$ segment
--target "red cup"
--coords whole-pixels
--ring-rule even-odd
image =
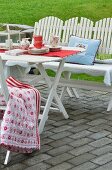
[[[42,48],[43,44],[42,36],[40,35],[35,35],[33,36],[34,40],[34,46],[37,48]]]

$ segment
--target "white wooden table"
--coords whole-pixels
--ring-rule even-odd
[[[42,76],[45,80],[47,84],[50,89],[46,104],[44,109],[43,112],[39,125],[39,133],[42,133],[43,129],[45,125],[46,120],[48,119],[48,115],[52,101],[54,98],[56,102],[57,102],[59,110],[61,111],[66,120],[69,117],[59,97],[58,96],[57,91],[56,93],[57,88],[61,75],[65,61],[65,58],[61,59],[63,58],[53,57],[41,56],[25,55],[14,56],[8,55],[2,53],[0,54],[2,59],[3,60],[7,61],[7,60],[11,61],[15,61],[14,60],[19,62],[20,61],[28,62],[30,64],[36,63],[37,66]],[[51,81],[44,68],[43,63],[46,62],[51,62],[54,61],[59,61],[59,64],[55,78],[53,83],[51,83]]]

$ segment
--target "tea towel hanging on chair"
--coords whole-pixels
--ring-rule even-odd
[[[34,150],[36,149],[40,149],[40,138],[38,130],[38,115],[40,111],[40,94],[38,90],[27,84],[24,84],[19,81],[18,81],[11,77],[10,77],[6,80],[8,85],[9,93],[9,99],[6,110],[5,110],[2,123],[1,124],[0,144],[1,146],[6,148],[8,150],[16,152],[26,153],[30,153]],[[2,100],[1,100],[4,104],[3,100],[3,96],[1,94]]]

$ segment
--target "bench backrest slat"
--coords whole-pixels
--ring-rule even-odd
[[[80,23],[78,25],[77,30],[77,34],[76,35],[80,37],[87,38],[92,38],[93,25],[93,21],[90,20],[86,18],[82,17],[81,18]]]
[[[105,18],[100,20],[95,23],[95,27],[93,22],[89,19],[82,17],[81,16],[80,22],[78,17],[67,19],[64,24],[62,20],[58,18],[53,16],[51,16],[40,19],[38,23],[37,21],[35,24],[34,30],[34,34],[43,36],[44,43],[49,43],[51,34],[52,35],[56,35],[60,37],[61,39],[62,45],[67,45],[69,41],[70,36],[73,35],[85,38],[101,39],[101,42],[98,53],[108,54],[112,54],[112,18]]]
[[[1,56],[0,57],[0,91],[4,96],[5,102],[7,103],[8,102],[9,94],[8,88],[6,83],[4,73],[2,61]]]
[[[112,54],[112,18],[105,18],[101,20],[96,22],[95,25],[93,38],[96,39],[101,39],[101,44],[99,49],[99,53],[106,54]]]
[[[62,31],[63,27],[63,22],[62,20],[58,18],[53,16],[48,16],[50,17],[46,17],[39,20],[39,22],[36,22],[34,28],[34,34],[37,35],[42,35],[43,37],[44,43],[49,43],[50,41],[50,36],[52,35],[61,36]]]
[[[71,35],[76,35],[77,28],[78,24],[78,17],[74,18],[72,18],[68,20],[66,20],[64,25],[63,28],[62,40],[62,44],[68,44],[69,38]]]

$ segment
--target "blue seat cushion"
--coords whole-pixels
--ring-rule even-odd
[[[90,65],[94,64],[95,57],[101,41],[100,40],[88,39],[78,37],[74,36],[71,36],[69,42],[68,46],[71,47],[78,47],[85,48],[85,52],[80,53],[76,55],[72,55],[67,58],[66,61],[66,62],[73,63],[88,65]]]

